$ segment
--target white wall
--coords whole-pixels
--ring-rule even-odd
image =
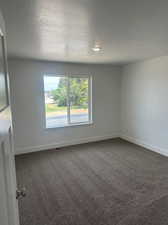
[[[142,62],[128,65],[123,68],[122,82],[121,103],[121,112],[122,136],[127,139],[138,144],[140,144],[155,151],[161,152],[163,154],[168,155],[168,56]]]
[[[13,115],[15,150],[17,154],[24,152],[28,152],[43,149],[47,149],[59,146],[108,138],[116,136],[119,136],[120,124],[119,112],[120,102],[120,92],[121,68],[116,66],[100,65],[88,65],[76,64],[56,63],[42,62],[27,60],[18,60],[9,60],[9,67],[11,86],[11,99]],[[73,74],[92,74],[93,78],[93,125],[80,126],[64,128],[51,129],[45,130],[45,123],[44,101],[43,90],[43,75],[49,73],[62,74],[66,73]]]

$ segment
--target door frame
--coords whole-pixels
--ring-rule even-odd
[[[8,71],[7,59],[6,40],[5,25],[3,17],[0,11],[0,31],[3,38],[3,43],[2,52],[4,68],[5,78],[6,83],[5,84],[5,88],[7,101],[6,105],[0,112],[0,186],[2,187],[0,190],[0,217],[1,215],[0,221],[1,225],[19,225],[18,203],[16,199],[16,191],[17,187],[16,182],[16,178],[15,159],[13,143],[13,134],[12,119],[10,105],[10,89]]]

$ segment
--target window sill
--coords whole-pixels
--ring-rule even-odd
[[[89,121],[91,122],[87,122],[72,124],[67,125],[69,124],[61,126],[56,127],[56,126],[51,127],[53,126],[49,127],[46,127],[45,130],[57,129],[64,128],[74,127],[81,126],[88,126],[93,125],[93,121]]]

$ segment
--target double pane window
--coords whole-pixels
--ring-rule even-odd
[[[91,123],[92,119],[91,108],[91,77],[81,76],[51,76],[47,75],[49,76],[44,76],[44,89],[45,101],[46,123],[46,128],[65,127],[63,126],[77,125],[82,124]]]

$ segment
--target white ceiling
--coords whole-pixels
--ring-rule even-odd
[[[168,50],[168,0],[0,0],[0,4],[6,21],[8,46],[8,53],[10,57],[17,57],[44,60],[64,61],[75,62],[104,63],[124,63],[167,54]],[[102,48],[101,52],[96,53],[91,50],[95,43],[99,43]]]

